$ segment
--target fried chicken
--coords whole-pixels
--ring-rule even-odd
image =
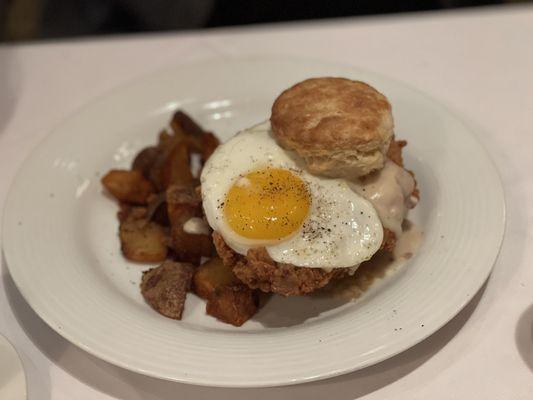
[[[253,289],[259,289],[265,292],[272,292],[286,296],[307,294],[326,285],[333,279],[346,275],[348,268],[334,269],[329,272],[320,268],[312,268],[298,267],[289,264],[277,263],[270,258],[264,247],[251,249],[248,252],[246,257],[236,253],[228,246],[220,234],[214,231],[213,236],[215,247],[224,264],[231,267],[238,279]]]
[[[287,296],[307,294],[325,286],[331,281],[344,277],[349,273],[350,268],[340,268],[329,270],[314,268],[298,267],[290,264],[278,263],[271,259],[264,247],[250,249],[246,256],[237,253],[230,248],[218,232],[213,232],[213,239],[217,252],[225,264],[231,268],[238,279],[253,289],[259,289],[264,292],[270,292]],[[392,161],[403,167],[402,149],[408,142],[392,140],[387,155]],[[397,238],[394,232],[385,228],[383,234],[383,239],[381,250],[392,252],[395,247]]]

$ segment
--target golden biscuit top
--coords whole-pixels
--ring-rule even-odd
[[[273,104],[271,118],[272,131],[277,140],[285,147],[298,152],[354,149],[365,152],[376,150],[388,145],[393,134],[393,125],[391,107],[385,96],[365,83],[342,78],[325,77],[308,79],[297,84],[281,93]]]

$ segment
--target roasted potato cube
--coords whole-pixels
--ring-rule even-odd
[[[120,202],[119,205],[119,210],[117,213],[117,217],[120,223],[121,223],[127,219],[134,210],[136,210],[137,218],[141,218],[145,216],[146,214],[146,207],[134,206],[130,204],[124,202]]]
[[[123,202],[135,204],[146,204],[148,197],[154,192],[154,188],[150,181],[144,178],[141,172],[136,170],[132,171],[124,170],[112,170],[103,177],[101,181],[104,186],[114,197]]]
[[[241,283],[233,285],[218,287],[207,301],[206,313],[224,322],[236,326],[240,326],[249,319],[257,312],[259,300],[256,292]]]
[[[158,190],[164,190],[173,184],[189,185],[193,186],[199,183],[191,172],[190,157],[191,153],[200,154],[204,163],[219,144],[218,139],[211,133],[205,131],[188,116],[180,110],[174,114],[170,124],[172,129],[170,133],[166,131],[162,131],[159,136],[159,141],[155,151],[145,149],[144,158],[139,154],[139,161],[134,165],[146,175]]]
[[[202,162],[205,163],[219,145],[220,143],[216,136],[214,134],[210,133],[206,133],[202,138]]]
[[[202,234],[193,234],[185,232],[183,228],[185,223],[190,219],[194,217],[202,217],[201,198],[195,189],[190,187],[174,185],[168,188],[166,192],[167,206],[167,211],[171,229],[170,236],[171,246],[175,253],[178,260],[185,261],[198,265],[202,256],[207,257],[211,256],[214,252],[214,247],[210,235]]]
[[[161,151],[156,157],[148,173],[148,178],[152,184],[156,187],[157,191],[163,191],[165,190],[164,186],[162,182],[162,171],[165,164],[166,154]]]
[[[165,260],[168,252],[166,231],[163,227],[154,222],[149,221],[146,217],[141,217],[137,211],[133,212],[130,210],[128,216],[122,218],[119,229],[119,236],[121,244],[121,249],[125,257],[132,261],[141,262],[160,262]]]
[[[145,300],[157,311],[163,315],[173,319],[181,319],[187,292],[190,289],[194,268],[191,264],[166,261],[161,265],[144,272],[143,273],[141,284],[141,292]]]
[[[202,155],[202,161],[205,162],[220,143],[214,134],[206,131],[184,112],[178,110],[173,116],[171,122],[171,126],[174,132],[184,135],[189,141],[189,145],[191,150]]]
[[[180,139],[186,143],[190,152],[201,153],[202,151],[202,137],[200,136],[193,135],[185,131],[182,126],[177,124],[173,119],[170,124],[175,137]]]
[[[174,184],[179,185],[194,186],[195,180],[191,171],[190,164],[189,149],[186,141],[179,141],[174,147],[167,157],[161,169],[161,182],[164,188],[168,188],[169,186]]]
[[[174,134],[170,134],[165,131],[160,134],[158,148],[158,153],[155,157],[147,176],[158,190],[165,190],[170,184],[182,184],[193,185],[197,184],[197,180],[192,175],[190,163],[191,141],[184,133]]]
[[[147,147],[140,151],[136,156],[132,164],[132,170],[137,170],[141,172],[144,177],[148,178],[151,169],[160,151],[157,147],[153,146],[151,147]]]
[[[183,134],[181,137],[174,134],[171,134],[164,130],[159,135],[159,140],[157,146],[157,152],[147,174],[148,178],[159,191],[167,189],[163,182],[163,171],[166,165],[167,159],[177,143],[184,140],[185,136]]]
[[[185,138],[185,134],[171,132],[170,134],[167,130],[164,130],[159,133],[157,148],[163,152],[167,151],[167,154],[174,147],[177,142],[182,140]]]
[[[160,193],[152,195],[148,198],[147,208],[147,219],[148,219],[157,223],[160,225],[167,227],[169,226],[168,213],[167,215],[166,192],[160,192]]]
[[[196,269],[193,280],[193,291],[199,296],[207,300],[211,297],[217,288],[234,284],[239,282],[235,275],[233,273],[230,267],[226,266],[219,257],[214,257],[206,262]]]
[[[229,267],[224,265],[220,258],[216,257],[211,259],[196,269],[193,279],[193,289],[196,294],[207,300],[206,312],[210,315],[222,321],[236,326],[240,326],[257,312],[259,301],[259,297],[257,292],[249,288],[237,279]]]
[[[186,134],[192,136],[196,136],[198,137],[203,135],[207,132],[197,124],[192,118],[182,111],[180,109],[174,113],[170,124],[174,131],[178,130],[182,130]]]

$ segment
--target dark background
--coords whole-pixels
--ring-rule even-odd
[[[440,10],[464,7],[477,7],[498,4],[508,4],[526,1],[510,0],[405,0],[401,1],[371,0],[311,0],[305,1],[275,0],[71,0],[0,0],[0,41],[19,41],[125,33],[202,29],[213,27],[286,21],[396,13],[416,11]]]

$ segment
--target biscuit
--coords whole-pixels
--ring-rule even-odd
[[[325,77],[305,80],[284,91],[275,101],[272,107],[271,122],[273,135],[281,146],[298,154],[305,162],[312,173],[333,177],[354,178],[366,175],[383,167],[393,132],[393,123],[391,107],[385,96],[365,83],[342,78]]]

